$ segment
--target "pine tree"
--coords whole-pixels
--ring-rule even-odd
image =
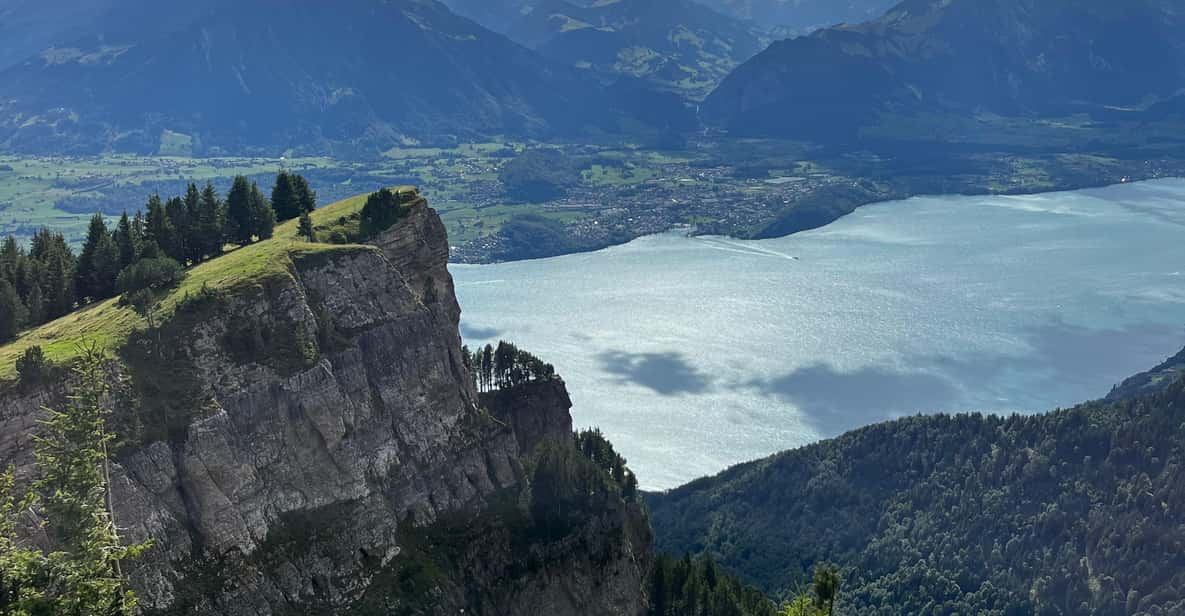
[[[279,171],[271,195],[271,202],[276,214],[276,219],[281,222],[295,218],[301,214],[301,208],[293,176],[286,171]]]
[[[44,304],[45,300],[39,284],[33,284],[31,287],[25,300],[26,313],[27,313],[26,321],[28,325],[37,325],[45,322],[46,316]]]
[[[202,258],[212,258],[220,255],[225,242],[225,235],[226,216],[224,206],[211,183],[208,183],[202,191],[197,219],[196,241],[200,245]]]
[[[120,251],[108,230],[102,216],[96,213],[91,220],[86,240],[78,261],[75,277],[75,285],[76,297],[83,299],[97,300],[109,297],[114,294],[115,279],[120,270]]]
[[[0,279],[7,280],[15,284],[17,279],[17,270],[18,264],[23,255],[20,247],[14,236],[8,236],[0,249]]]
[[[185,233],[188,226],[185,201],[179,197],[174,197],[167,200],[165,206],[165,212],[171,232],[165,241],[157,240],[163,252],[171,258],[181,263],[185,263],[187,259],[186,237]]]
[[[16,290],[9,281],[0,279],[0,343],[8,342],[14,338],[25,320],[25,309]]]
[[[254,228],[251,192],[251,185],[246,177],[237,175],[234,179],[232,186],[226,197],[226,213],[225,236],[228,241],[243,246],[251,243],[254,235]]]
[[[317,239],[316,232],[311,219],[309,212],[302,212],[300,215],[298,231],[299,235],[307,240],[307,241],[316,243]]]
[[[839,571],[837,567],[827,564],[820,564],[815,567],[812,584],[812,590],[814,594],[816,607],[820,609],[826,608],[826,613],[830,616],[834,610],[834,603],[839,593],[840,581]]]
[[[137,211],[134,216],[132,222],[132,236],[137,239],[137,247],[139,251],[142,251],[146,242],[145,233],[145,229],[146,227],[142,213]],[[139,252],[137,254],[139,257]]]
[[[273,235],[276,222],[276,213],[267,199],[256,183],[252,183],[249,198],[253,234],[260,240],[270,239]]]
[[[132,223],[128,216],[126,211],[124,211],[114,232],[114,240],[119,253],[120,270],[132,264],[138,256],[142,239],[136,233]]]
[[[491,344],[487,344],[482,350],[482,358],[481,365],[483,382],[485,383],[485,389],[488,391],[494,388],[494,348]]]
[[[175,258],[179,248],[175,240],[176,233],[171,220],[159,196],[154,195],[148,200],[144,225],[144,243],[141,249],[145,249],[150,245],[155,245],[156,249],[168,256]],[[172,207],[177,208],[176,203]]]
[[[311,190],[310,185],[304,177],[295,173],[291,178],[295,189],[300,212],[312,213],[316,208],[317,194]]]
[[[201,206],[201,194],[195,183],[189,183],[183,200],[184,206],[183,216],[173,221],[176,228],[183,241],[185,252],[185,258],[182,262],[197,263],[203,259],[202,246],[199,236],[199,222]]]
[[[360,233],[363,239],[369,239],[391,227],[398,219],[400,214],[399,201],[398,195],[385,187],[369,196],[361,211]]]
[[[149,545],[123,546],[120,540],[110,492],[110,447],[115,437],[105,427],[110,411],[104,404],[109,392],[104,366],[105,357],[92,347],[86,350],[76,370],[80,386],[70,397],[64,411],[50,410],[41,435],[35,438],[35,458],[40,477],[34,485],[45,520],[45,529],[60,550],[45,557],[41,586],[32,588],[23,596],[48,601],[46,613],[106,616],[129,616],[137,611],[135,594],[123,587],[122,562],[139,556]]]
[[[76,265],[76,260],[62,234],[52,232],[47,229],[42,229],[35,234],[31,243],[30,258],[36,262],[34,275],[40,284],[44,297],[45,318],[52,319],[62,316],[73,310],[75,301],[74,288],[74,272]]]

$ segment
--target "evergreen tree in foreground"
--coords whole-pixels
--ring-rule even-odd
[[[271,195],[271,203],[276,215],[277,221],[282,222],[296,218],[305,213],[311,213],[316,207],[316,193],[312,191],[306,179],[301,175],[282,170],[277,176]]]
[[[295,190],[300,213],[312,213],[316,208],[316,203],[317,197],[307,181],[304,177],[298,174],[292,174],[292,181]]]
[[[124,586],[122,562],[138,557],[149,545],[122,546],[112,506],[109,457],[113,436],[105,427],[110,411],[104,404],[108,394],[103,355],[93,347],[85,350],[76,372],[80,383],[63,411],[50,410],[41,435],[35,439],[35,456],[38,475],[33,492],[22,497],[15,494],[11,471],[0,478],[0,613],[7,615],[131,616],[138,609],[135,594]],[[16,516],[32,507],[41,512],[47,537],[53,542],[54,550],[48,554],[24,544],[16,535]]]
[[[120,264],[120,270],[130,265],[138,258],[143,240],[141,229],[134,227],[125,210],[118,223],[114,235],[114,241],[119,252]]]
[[[254,232],[251,209],[251,186],[246,176],[236,176],[231,188],[226,197],[226,216],[225,237],[228,242],[244,246],[251,242]]]
[[[383,188],[369,196],[361,211],[360,234],[363,239],[369,239],[391,227],[398,219],[400,215],[399,207],[400,203],[398,194],[387,188]]]
[[[75,280],[76,297],[83,301],[103,299],[109,297],[114,293],[115,281],[121,268],[121,250],[107,228],[101,214],[95,214],[91,220],[86,240],[82,251],[78,259]]]
[[[146,206],[145,225],[144,233],[145,237],[145,245],[140,256],[159,252],[169,256],[173,256],[181,252],[179,242],[176,241],[176,231],[164,205],[158,195],[153,195],[149,200]]]
[[[271,195],[271,201],[276,214],[276,219],[281,222],[296,218],[302,213],[294,181],[293,176],[286,171],[281,170],[277,176]]]
[[[201,193],[196,220],[194,241],[201,260],[217,257],[221,254],[225,243],[226,212],[225,206],[211,183],[207,183]]]
[[[257,237],[261,240],[271,238],[276,222],[276,215],[266,198],[255,183],[251,183],[245,176],[239,176],[234,179],[232,187],[226,198],[226,239],[243,247],[249,244]]]
[[[273,235],[277,220],[275,211],[256,183],[252,182],[249,200],[253,234],[260,240],[270,239]]]
[[[14,338],[27,317],[23,309],[23,305],[14,287],[6,280],[0,279],[0,343],[6,342]]]
[[[76,260],[63,235],[43,229],[33,235],[29,256],[33,262],[31,276],[40,287],[43,298],[41,309],[46,319],[58,318],[72,311],[75,303],[74,284]]]
[[[311,219],[309,212],[302,212],[300,215],[298,230],[298,234],[309,242],[317,242],[316,232]]]

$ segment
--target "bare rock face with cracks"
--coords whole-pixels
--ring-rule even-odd
[[[446,229],[422,199],[393,227],[358,249],[294,256],[288,274],[214,298],[158,327],[173,361],[146,366],[134,348],[121,350],[110,363],[115,424],[139,436],[117,451],[112,483],[116,518],[127,542],[154,540],[154,547],[131,570],[131,582],[148,614],[272,615],[302,613],[456,613],[463,609],[491,614],[638,614],[643,608],[642,584],[652,556],[648,524],[638,504],[612,499],[558,536],[524,531],[529,514],[531,449],[547,439],[571,445],[570,400],[560,379],[530,384],[481,402],[465,366],[458,327],[460,313],[448,268]],[[60,386],[15,390],[0,398],[0,463],[16,465],[19,475],[30,475],[32,439],[42,407],[63,400]]]

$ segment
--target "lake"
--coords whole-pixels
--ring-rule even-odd
[[[471,347],[504,338],[554,364],[569,386],[577,426],[599,426],[629,462],[645,489],[665,489],[734,464],[839,434],[862,425],[911,414],[951,411],[1039,412],[1100,397],[1123,378],[1151,367],[1185,346],[1185,180],[1160,180],[1105,188],[1027,196],[925,197],[868,206],[824,228],[774,240],[751,241],[663,234],[597,252],[505,264],[452,267],[463,312],[461,333]]]

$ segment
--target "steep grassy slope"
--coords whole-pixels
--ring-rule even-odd
[[[316,255],[379,250],[373,246],[308,243],[297,236],[297,221],[293,220],[278,226],[272,239],[240,248],[190,269],[185,280],[159,303],[153,318],[166,321],[178,305],[204,288],[214,291],[232,291],[250,287],[261,288],[273,279],[293,276],[293,260]],[[49,360],[60,363],[67,362],[77,356],[82,346],[96,345],[100,350],[113,351],[123,345],[134,330],[145,325],[146,321],[129,306],[121,306],[116,298],[90,306],[26,332],[13,342],[0,348],[0,380],[15,377],[15,361],[31,346],[41,346]],[[365,203],[367,195],[359,195],[318,209],[311,216],[316,227],[327,229],[337,226],[339,220],[357,214]]]

